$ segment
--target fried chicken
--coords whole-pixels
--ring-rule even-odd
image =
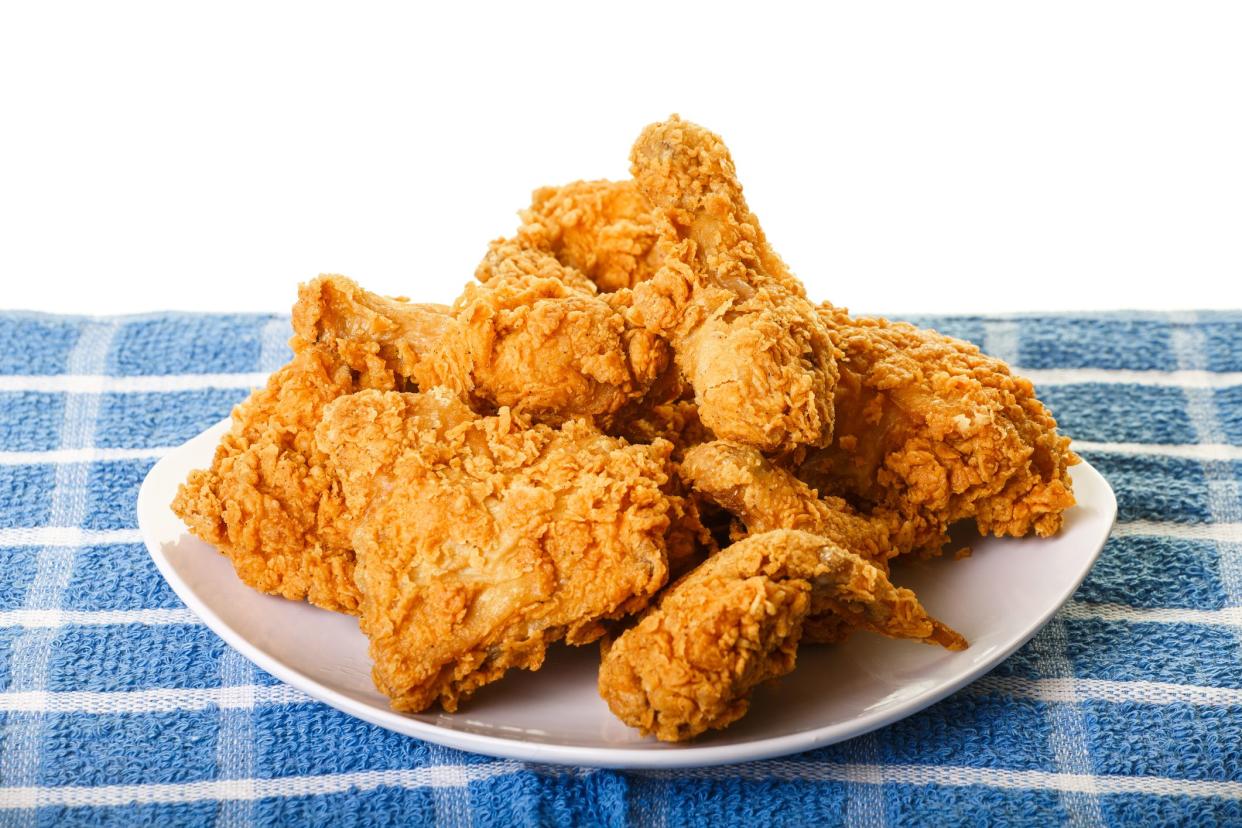
[[[836,371],[831,341],[803,289],[770,247],[754,215],[748,210],[727,149],[716,134],[675,117],[645,128],[630,154],[634,179],[653,206],[661,227],[659,253],[662,263],[656,275],[635,285],[631,321],[670,339],[679,369],[693,388],[702,421],[719,437],[771,450],[788,449],[800,444],[824,446],[831,438]]]
[[[407,380],[396,368],[413,373],[419,348],[407,345],[406,329],[425,333],[424,320],[448,319],[433,306],[408,306],[370,296],[342,277],[321,277],[301,287],[294,311],[293,359],[232,412],[232,428],[220,441],[209,469],[193,471],[179,489],[171,507],[193,533],[229,557],[241,579],[255,589],[342,612],[358,612],[359,594],[353,578],[354,556],[349,538],[351,525],[338,482],[325,465],[325,456],[315,447],[313,435],[324,407],[337,397],[365,389],[404,389]]]
[[[315,279],[317,303],[300,302],[294,316],[295,330],[306,340],[330,343],[357,372],[390,371],[409,380],[414,388],[442,385],[453,390],[480,411],[489,412],[505,405],[538,421],[555,424],[574,417],[598,418],[603,422],[627,403],[642,397],[671,364],[668,344],[654,334],[627,326],[621,312],[598,296],[592,282],[542,251],[507,247],[493,260],[491,280],[485,284],[468,284],[452,307],[409,304],[368,293],[346,278],[334,276]]]
[[[902,525],[896,515],[863,516],[841,498],[821,495],[787,470],[773,464],[753,447],[718,441],[696,445],[687,451],[679,467],[679,473],[688,486],[739,518],[752,535],[779,529],[804,530],[824,537],[886,571],[888,560],[903,551]]]
[[[321,276],[302,286],[293,313],[295,359],[233,412],[234,428],[221,442],[210,469],[194,472],[181,487],[172,507],[192,532],[230,556],[242,580],[260,590],[334,610],[356,612],[358,604],[348,526],[339,491],[312,439],[324,406],[337,397],[365,389],[408,390],[445,384],[486,410],[504,405],[554,423],[578,415],[604,418],[644,392],[669,363],[668,349],[658,337],[627,328],[620,314],[592,295],[594,287],[583,278],[583,292],[569,288],[567,279],[540,277],[538,266],[564,269],[547,255],[534,253],[516,261],[506,260],[496,284],[471,287],[455,306],[417,305],[372,294],[341,275]],[[677,550],[688,557],[688,537],[694,534],[694,510],[688,506],[679,512]]]
[[[671,586],[634,626],[605,648],[599,676],[600,692],[614,714],[628,724],[665,741],[681,741],[730,724],[746,714],[754,687],[793,670],[805,618],[830,611],[855,625],[893,637],[910,638],[961,650],[966,644],[959,635],[927,615],[911,591],[893,587],[879,569],[820,536],[798,531],[780,530],[753,535],[725,549]]]
[[[632,181],[600,181],[577,181],[560,187],[543,187],[534,192],[530,207],[520,212],[522,223],[511,243],[518,247],[551,253],[562,264],[584,274],[602,290],[608,292],[631,287],[651,277],[659,265],[657,245],[659,231],[650,204]],[[504,247],[504,240],[493,245],[493,250],[480,266],[476,275],[482,283],[490,281],[495,268],[495,251]]]
[[[836,431],[832,445],[810,453],[797,474],[817,489],[842,495],[864,511],[878,508],[900,513],[917,536],[913,548],[936,554],[946,542],[949,524],[972,518],[981,533],[998,535],[1053,534],[1061,527],[1062,512],[1074,504],[1068,467],[1078,462],[1047,409],[1039,402],[1029,381],[1012,375],[1006,363],[982,354],[974,345],[906,324],[867,318],[851,318],[846,311],[825,303],[818,310],[843,355],[835,397]]]
[[[760,533],[778,529],[804,530],[824,537],[851,553],[861,557],[887,573],[889,560],[914,548],[921,539],[916,524],[889,509],[878,507],[867,514],[860,514],[842,498],[820,494],[785,469],[770,462],[755,448],[722,442],[714,442],[697,446],[687,451],[678,472],[694,491],[729,511],[743,522],[748,533]],[[845,640],[853,630],[846,618],[830,612],[807,617],[802,640],[813,643],[835,643]]]
[[[626,404],[642,398],[671,365],[668,343],[650,332],[628,326],[620,310],[596,294],[592,283],[545,252],[508,247],[493,263],[491,277],[486,284],[469,284],[451,310],[453,322],[428,359],[420,380],[421,386],[445,385],[473,402],[479,411],[508,406],[539,421],[555,424],[574,417],[590,417],[604,424]]]
[[[338,275],[322,275],[299,288],[299,298],[292,311],[292,323],[296,338],[295,349],[301,344],[317,343],[334,350],[349,367],[363,378],[373,375],[384,377],[396,375],[408,383],[417,383],[426,358],[444,338],[452,324],[448,306],[428,304],[413,304],[401,299],[391,299],[366,291],[351,279]],[[361,387],[382,387],[365,384]]]
[[[665,490],[669,482],[668,442],[636,447],[602,434],[583,421],[569,421],[560,428],[526,425],[506,409],[491,417],[478,416],[445,388],[418,394],[363,392],[339,399],[326,409],[315,439],[342,482],[347,505],[360,519],[351,539],[358,558],[356,578],[362,593],[362,630],[370,637],[375,681],[397,710],[420,711],[437,702],[451,712],[463,698],[513,668],[538,669],[548,645],[561,639],[577,645],[599,638],[605,621],[642,609],[667,578],[665,538],[674,504]]]
[[[585,644],[608,634],[598,681],[602,698],[624,722],[667,741],[685,740],[743,717],[755,686],[793,670],[799,643],[839,641],[858,628],[961,650],[967,643],[887,579],[893,556],[939,553],[957,520],[996,535],[1053,534],[1074,500],[1067,468],[1078,461],[1028,382],[966,342],[882,319],[855,318],[827,303],[817,308],[771,246],[744,197],[729,152],[717,135],[675,116],[645,128],[630,152],[632,181],[584,181],[536,190],[515,235],[492,242],[471,283],[450,307],[372,295],[344,276],[322,276],[301,287],[293,313],[293,359],[238,407],[208,469],[191,472],[172,505],[191,530],[230,558],[241,579],[257,589],[356,615],[370,642],[374,681],[399,711],[452,710],[511,669],[538,669],[553,643]]]

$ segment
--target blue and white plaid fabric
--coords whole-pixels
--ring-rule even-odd
[[[1113,483],[1120,504],[1119,523],[1098,564],[1071,602],[1038,637],[979,683],[914,717],[850,742],[781,760],[699,770],[634,773],[541,767],[465,754],[389,733],[309,700],[251,665],[195,620],[164,583],[140,542],[134,514],[138,485],[156,458],[221,418],[287,356],[284,317],[171,315],[112,318],[0,315],[0,650],[0,824],[416,823],[498,825],[686,824],[1009,825],[1242,824],[1242,313],[918,319],[1023,367],[1083,454]]]

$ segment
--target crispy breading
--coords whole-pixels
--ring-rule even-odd
[[[842,495],[864,508],[881,507],[901,513],[923,537],[916,547],[931,554],[941,551],[950,523],[972,518],[981,533],[999,535],[1054,534],[1061,526],[1063,511],[1074,504],[1068,467],[1078,462],[1065,437],[1057,433],[1055,420],[1036,396],[1029,380],[1013,375],[1006,363],[983,354],[974,345],[904,323],[868,318],[851,318],[846,311],[826,303],[818,309],[841,353],[841,376],[835,391],[836,433],[831,446],[810,453],[797,474],[817,489]]]
[[[594,286],[580,276],[581,290],[570,288],[571,279],[539,276],[539,268],[565,269],[545,254],[534,253],[507,260],[493,285],[472,285],[453,307],[414,304],[374,295],[343,276],[321,276],[300,287],[293,313],[293,360],[235,410],[233,431],[223,439],[210,468],[191,473],[172,506],[195,534],[231,557],[240,577],[255,588],[338,611],[357,612],[358,600],[346,512],[341,505],[339,486],[325,468],[311,437],[325,405],[337,397],[365,389],[408,390],[445,384],[485,411],[508,405],[523,414],[554,423],[582,415],[606,421],[617,409],[645,395],[660,373],[668,373],[670,356],[663,340],[626,326],[619,312],[594,295]],[[680,560],[691,559],[690,537],[706,534],[697,524],[693,505],[677,498],[675,544]]]
[[[229,557],[242,580],[256,589],[337,611],[357,612],[359,596],[353,577],[354,556],[349,542],[350,526],[338,483],[324,465],[325,458],[314,445],[313,433],[325,405],[340,396],[366,389],[403,389],[416,369],[420,352],[439,336],[449,320],[442,306],[408,304],[368,294],[343,276],[322,276],[300,287],[294,310],[293,359],[232,412],[232,427],[219,443],[210,468],[192,472],[179,489],[171,507],[193,532]]]
[[[799,284],[770,247],[756,219],[747,206],[728,151],[718,136],[676,117],[645,128],[631,152],[632,175],[659,217],[661,267],[654,277],[635,285],[631,320],[670,339],[680,369],[694,390],[702,421],[718,436],[769,450],[789,449],[801,444],[824,446],[832,436],[832,393],[836,377],[833,349],[823,325]]]
[[[792,671],[805,619],[830,612],[857,626],[895,637],[912,638],[958,650],[966,646],[961,636],[927,615],[911,591],[893,587],[881,570],[822,537],[801,531],[779,530],[750,536],[722,551],[669,587],[637,623],[605,648],[599,676],[600,692],[614,714],[630,725],[667,741],[680,741],[733,723],[748,711],[752,689],[764,682]]]
[[[590,282],[546,253],[510,247],[495,261],[491,279],[485,284],[469,284],[451,310],[452,323],[423,364],[420,386],[445,385],[486,411],[505,406],[552,425],[573,417],[590,417],[604,423],[625,405],[643,397],[670,365],[671,355],[667,343],[655,334],[628,326],[620,310],[598,295]]]
[[[886,570],[890,558],[904,551],[901,521],[894,515],[862,515],[843,499],[828,495],[822,496],[787,470],[773,464],[754,448],[716,440],[687,450],[678,470],[687,485],[738,517],[752,534],[779,529],[803,530],[826,537],[851,552]]]
[[[348,507],[361,517],[351,538],[358,558],[356,578],[362,593],[362,630],[370,637],[375,681],[398,710],[419,711],[437,702],[446,710],[512,668],[538,669],[548,645],[562,639],[577,645],[597,639],[604,631],[602,622],[641,609],[667,579],[665,536],[670,524],[668,442],[632,447],[577,420],[557,428],[526,424],[505,409],[493,417],[478,417],[447,388],[419,394],[364,392],[339,399],[325,409],[316,442],[341,480]]]
[[[531,205],[519,213],[523,223],[510,243],[519,247],[551,253],[562,264],[584,274],[603,292],[631,287],[651,277],[659,266],[657,243],[659,232],[650,204],[632,181],[576,181],[560,187],[543,187],[534,192]],[[497,250],[502,249],[506,240],[495,242],[475,274],[483,283],[491,280],[496,268]]]
[[[295,335],[294,349],[316,343],[332,348],[350,368],[365,378],[373,374],[380,377],[397,376],[408,382],[416,382],[425,358],[444,337],[451,325],[448,307],[434,304],[413,304],[401,299],[391,299],[366,291],[351,279],[338,275],[322,275],[299,287],[299,298],[292,311],[292,323]],[[381,387],[365,384],[361,387]]]
[[[171,507],[194,534],[229,556],[241,580],[256,589],[294,600],[307,600],[326,609],[356,613],[360,596],[353,579],[353,558],[347,516],[339,484],[324,465],[325,458],[314,446],[313,431],[327,402],[365,387],[332,348],[319,344],[301,347],[289,364],[272,375],[265,388],[256,391],[233,411],[231,430],[222,438],[209,469],[194,470],[180,487]],[[398,387],[395,377],[375,370],[364,378],[373,387]]]

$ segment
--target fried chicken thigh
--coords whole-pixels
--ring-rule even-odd
[[[680,371],[693,388],[702,422],[719,437],[771,450],[788,449],[798,444],[825,446],[832,435],[832,397],[836,376],[833,350],[824,326],[800,285],[770,247],[754,215],[748,210],[727,149],[716,134],[675,117],[645,128],[631,152],[632,176],[653,206],[661,225],[660,267],[656,275],[635,285],[630,319],[670,339]]]
[[[982,354],[974,345],[906,324],[866,318],[851,318],[846,311],[824,303],[818,310],[843,355],[835,397],[836,431],[832,445],[810,453],[797,474],[817,489],[842,495],[863,509],[882,508],[900,513],[919,536],[914,547],[926,552],[937,553],[946,541],[950,523],[973,518],[981,533],[998,535],[1053,534],[1061,527],[1062,512],[1074,504],[1068,467],[1078,462],[1066,438],[1057,433],[1055,420],[1035,396],[1031,382],[1013,375],[1006,363]]]
[[[543,425],[527,427],[507,410],[494,417],[479,417],[445,388],[418,394],[364,392],[341,398],[326,408],[316,440],[342,484],[348,507],[360,518],[351,538],[359,561],[356,576],[362,595],[362,629],[370,637],[376,685],[391,697],[395,710],[420,711],[437,702],[451,712],[463,698],[513,668],[538,669],[548,645],[562,639],[578,645],[602,635],[602,621],[640,610],[665,582],[667,574],[665,535],[670,523],[668,442],[636,447],[603,435],[583,421],[568,421],[559,430]]]
[[[753,535],[725,549],[672,585],[635,625],[605,649],[599,676],[599,691],[615,715],[628,724],[668,742],[689,739],[709,729],[720,729],[742,717],[748,710],[751,691],[760,684],[793,670],[804,622],[809,616],[831,612],[848,619],[851,624],[892,637],[911,638],[959,650],[966,645],[959,635],[927,615],[911,591],[893,587],[880,570],[822,537],[799,531],[779,530]]]

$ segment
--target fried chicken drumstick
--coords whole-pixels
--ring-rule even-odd
[[[614,714],[630,725],[667,741],[687,740],[709,729],[724,728],[748,711],[750,694],[757,685],[793,671],[805,619],[830,612],[847,619],[853,625],[893,637],[916,639],[954,649],[966,647],[961,636],[927,615],[911,591],[893,587],[882,571],[825,538],[801,531],[778,530],[751,536],[721,551],[670,587],[655,605],[605,650],[599,677],[600,692]]]
[[[646,127],[631,151],[632,175],[654,209],[661,225],[661,267],[653,277],[635,284],[631,320],[670,339],[679,368],[693,389],[702,422],[720,438],[753,445],[765,450],[789,449],[798,444],[824,446],[832,436],[832,396],[836,378],[833,350],[823,324],[800,285],[770,247],[754,215],[748,209],[728,151],[719,137],[696,125],[675,118]]]
[[[361,627],[370,639],[375,681],[399,711],[419,711],[437,702],[451,712],[464,697],[513,668],[538,669],[548,645],[562,639],[572,644],[588,643],[603,634],[602,621],[638,611],[667,578],[665,538],[673,505],[667,492],[670,443],[630,446],[602,434],[583,421],[570,421],[558,429],[540,425],[527,427],[506,411],[495,417],[479,417],[449,391],[437,388],[425,393],[364,392],[341,398],[326,408],[316,441],[341,480],[348,507],[361,517],[352,536],[362,600]]]

